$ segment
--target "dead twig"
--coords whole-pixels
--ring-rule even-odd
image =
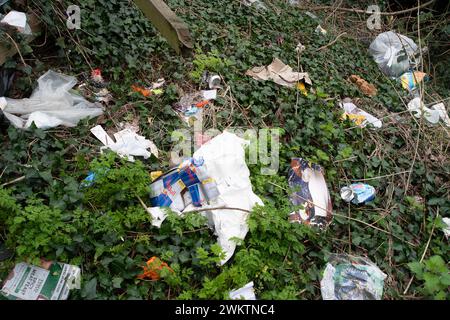
[[[357,13],[369,14],[373,14],[373,12],[368,11],[359,9],[334,7],[335,6],[320,6],[318,7],[300,7],[300,9],[305,10],[315,11],[326,10],[343,11]],[[402,14],[414,11],[428,6],[435,2],[435,0],[430,1],[412,8],[393,12],[381,12],[378,14],[389,16]]]
[[[367,181],[372,180],[380,179],[397,175],[408,173],[410,172],[410,170],[406,170],[401,172],[395,173],[394,173],[386,175],[379,176],[370,178],[360,179],[350,179],[350,181],[357,182]]]
[[[342,33],[338,35],[335,39],[328,44],[321,47],[315,50],[318,51],[322,50],[332,45],[342,36],[347,34],[346,32],[342,32]]]
[[[4,183],[1,185],[0,186],[1,187],[5,187],[5,186],[13,184],[21,181],[25,179],[25,176],[21,176],[21,177],[15,179],[8,182]]]
[[[28,66],[25,61],[21,53],[20,49],[18,45],[12,37],[7,33],[4,34],[7,36],[8,36],[10,40],[11,40],[15,47],[17,51],[24,66]]]

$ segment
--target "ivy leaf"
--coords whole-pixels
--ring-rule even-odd
[[[84,286],[81,292],[81,294],[84,298],[89,299],[93,299],[96,297],[97,293],[96,294],[97,282],[97,278],[93,278]]]
[[[50,171],[40,171],[39,174],[40,177],[47,182],[50,183],[53,181],[52,175]]]
[[[119,277],[114,277],[112,281],[113,287],[116,288],[121,288],[121,284],[123,280],[123,278]]]

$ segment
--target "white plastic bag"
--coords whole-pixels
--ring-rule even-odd
[[[245,147],[250,142],[240,138],[232,133],[224,131],[223,133],[215,137],[204,145],[194,153],[194,158],[203,158],[206,169],[211,178],[216,181],[219,192],[219,196],[216,202],[210,205],[210,207],[227,207],[238,208],[246,210],[251,210],[256,204],[263,205],[262,200],[253,192],[250,178],[250,172],[245,161]],[[236,247],[236,242],[230,239],[235,238],[244,239],[248,231],[247,219],[250,213],[238,210],[219,209],[219,210],[204,211],[204,215],[208,218],[209,225],[214,228],[215,234],[217,235],[219,244],[225,253],[225,258],[221,261],[221,265],[225,264],[233,255]],[[185,209],[185,211],[195,210],[195,207],[191,206]]]
[[[38,86],[29,98],[21,99],[13,99],[5,98],[1,100],[6,102],[6,106],[1,107],[5,116],[15,127],[23,129],[29,128],[33,121],[38,128],[47,129],[61,125],[69,127],[74,127],[82,119],[87,117],[92,118],[100,115],[103,113],[102,109],[89,102],[80,96],[68,92],[78,83],[75,77],[64,75],[50,70],[38,79]]]
[[[202,209],[225,207],[232,208],[237,208],[250,211],[256,204],[263,205],[262,200],[253,192],[250,177],[250,172],[245,161],[245,147],[249,142],[232,133],[225,131],[203,145],[193,155],[194,159],[203,159],[203,164],[209,177],[217,183],[218,195],[216,199],[207,204],[202,205]],[[248,231],[247,219],[250,213],[241,210],[217,209],[203,211],[202,213],[208,220],[208,226],[213,229],[220,245],[225,254],[224,259],[219,263],[223,266],[233,255],[237,244],[232,238],[244,239]],[[182,196],[177,194],[178,199],[174,199],[175,206],[171,206],[171,210],[181,215],[187,212],[193,212],[198,208],[193,205],[191,200],[185,208]],[[147,209],[153,218],[153,225],[159,228],[166,217],[165,208],[152,207]]]
[[[450,127],[450,119],[443,103],[435,104],[429,108],[424,105],[420,98],[421,97],[416,97],[409,102],[407,106],[408,110],[412,112],[416,118],[420,118],[423,115],[427,121],[433,124],[437,124],[441,118],[447,127]]]
[[[409,69],[414,62],[414,54],[417,52],[418,48],[412,39],[392,31],[390,31],[379,34],[371,44],[369,48],[370,53],[384,74],[393,77],[398,77]]]

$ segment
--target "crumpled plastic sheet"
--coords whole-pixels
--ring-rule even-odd
[[[211,100],[215,100],[217,97],[217,88],[212,90],[205,90],[199,91],[182,96],[180,100],[173,106],[178,114],[184,121],[190,125],[196,120],[201,120],[203,113],[203,109],[208,105]]]
[[[350,119],[352,119],[355,123],[356,124],[362,128],[368,125],[369,124],[375,127],[376,128],[381,128],[382,126],[382,121],[361,109],[351,102],[345,102],[339,104],[342,109],[344,109],[346,115],[349,115]],[[351,117],[353,116],[354,118]]]
[[[81,119],[99,116],[103,113],[102,108],[98,107],[94,104],[89,102],[82,97],[68,91],[73,88],[77,82],[76,78],[62,74],[50,70],[38,79],[38,86],[33,92],[30,98],[20,99],[13,99],[0,97],[0,106],[6,118],[16,127],[22,129],[29,128],[33,122],[38,128],[47,129],[61,125],[74,128]]]
[[[373,263],[368,259],[363,257],[359,257],[343,254],[332,254],[324,272],[321,282],[321,292],[323,300],[381,300],[384,284],[384,280],[387,276]]]
[[[246,75],[250,76],[257,80],[271,80],[280,85],[289,87],[294,88],[298,82],[302,80],[307,84],[312,85],[312,82],[307,73],[294,72],[292,68],[281,61],[276,57],[271,64],[267,66],[261,66],[255,67],[247,71]]]
[[[238,208],[250,211],[256,204],[263,205],[262,200],[252,191],[252,187],[250,179],[250,173],[245,161],[245,147],[249,142],[229,132],[225,132],[215,137],[203,145],[194,153],[193,158],[198,159],[203,159],[205,168],[208,176],[215,180],[219,192],[219,196],[208,204],[203,205],[202,209],[222,207],[229,207]],[[236,246],[236,242],[230,239],[235,237],[244,239],[248,231],[247,219],[250,213],[239,210],[220,209],[216,210],[204,211],[200,213],[207,217],[208,221],[208,226],[213,229],[218,239],[218,243],[225,253],[225,258],[219,263],[223,265],[233,256]],[[161,207],[153,207],[148,209],[153,218],[153,225],[160,226],[166,217],[165,209]],[[177,211],[180,215],[186,212],[194,211],[199,208],[190,203],[183,211]]]
[[[427,121],[433,124],[437,124],[441,118],[447,127],[450,127],[450,119],[447,113],[444,103],[439,103],[434,105],[429,108],[424,105],[420,98],[421,97],[416,97],[409,102],[407,106],[409,111],[413,112],[415,117],[419,118],[423,115]]]
[[[418,49],[418,47],[413,40],[405,36],[392,31],[390,31],[379,34],[371,44],[369,48],[370,53],[381,70],[385,75],[393,77],[398,77],[412,67],[414,63],[414,56]]]
[[[144,137],[139,135],[134,131],[128,128],[120,131],[114,134],[115,141],[111,138],[101,126],[99,124],[90,130],[93,135],[105,145],[100,150],[109,149],[115,152],[120,156],[125,158],[131,162],[135,162],[134,156],[141,156],[147,159],[153,154],[158,158],[158,150],[156,146],[152,141],[148,140]],[[146,150],[150,148],[150,151]]]
[[[254,282],[250,282],[243,286],[243,287],[236,290],[230,292],[229,295],[230,299],[235,300],[256,300],[256,298],[253,286],[254,286]]]

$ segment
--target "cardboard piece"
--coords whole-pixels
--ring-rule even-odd
[[[303,80],[307,84],[312,85],[312,82],[307,73],[294,72],[291,67],[285,64],[276,57],[271,64],[267,66],[263,66],[255,67],[247,71],[246,75],[250,76],[257,80],[271,80],[280,85],[289,87],[294,88],[298,82]]]

